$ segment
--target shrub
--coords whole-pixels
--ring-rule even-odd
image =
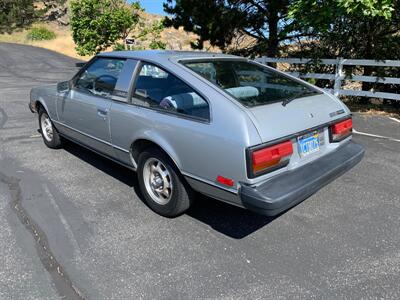
[[[164,42],[157,40],[153,40],[149,45],[150,49],[155,49],[153,50],[160,49],[166,49],[166,44]]]
[[[125,47],[126,46],[122,43],[115,43],[113,47],[113,51],[122,51],[126,50]]]
[[[56,34],[52,31],[42,26],[40,27],[35,27],[30,30],[27,35],[27,38],[30,40],[37,40],[35,41],[42,40],[51,40],[56,38]]]

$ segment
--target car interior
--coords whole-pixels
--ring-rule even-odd
[[[203,119],[209,119],[209,110],[208,103],[191,88],[173,75],[168,74],[168,76],[162,77],[143,75],[138,76],[135,88],[135,94],[150,104],[150,106],[157,107],[196,117]]]

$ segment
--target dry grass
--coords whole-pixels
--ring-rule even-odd
[[[363,104],[358,101],[351,98],[350,96],[346,98],[342,98],[345,104],[349,107],[351,111],[361,113],[365,115],[384,115],[386,116],[400,118],[400,109],[388,104],[384,104],[382,100],[375,99],[371,99],[369,104]]]
[[[63,26],[59,26],[50,22],[45,24],[40,24],[40,26],[43,26],[54,32],[56,34],[56,38],[52,40],[42,41],[32,41],[27,39],[27,34],[29,30],[24,30],[16,32],[12,34],[0,34],[0,42],[16,43],[21,44],[25,44],[44,48],[52,50],[63,54],[72,57],[82,59],[87,59],[91,58],[78,55],[75,49],[75,44],[72,38],[71,33],[68,27]]]
[[[0,42],[17,43],[31,45],[48,49],[61,53],[68,56],[85,60],[90,59],[90,56],[80,56],[75,49],[75,44],[72,38],[71,29],[67,26],[62,26],[52,22],[50,23],[43,23],[32,25],[35,26],[43,26],[54,32],[56,34],[56,38],[52,40],[42,41],[32,41],[27,39],[28,29],[15,32],[11,34],[0,34]],[[170,28],[165,28],[161,34],[161,41],[167,44],[167,49],[176,50],[191,50],[190,43],[196,40],[196,34],[185,32],[182,28],[178,29]],[[150,26],[153,22],[161,20],[161,16],[150,14],[143,12],[142,17],[145,21],[146,26]],[[140,47],[148,48],[151,41],[147,38],[142,41],[138,41]],[[206,43],[205,50],[214,51],[220,51],[219,49],[212,47]],[[133,37],[139,33],[140,28],[138,28],[132,32]],[[113,49],[109,49],[110,52]]]

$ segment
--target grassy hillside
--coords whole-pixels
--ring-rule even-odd
[[[52,40],[36,41],[30,41],[27,37],[29,30],[24,30],[16,32],[12,34],[4,34],[0,35],[0,42],[4,42],[26,44],[45,48],[73,57],[78,58],[85,59],[85,57],[80,56],[76,53],[75,48],[75,43],[74,43],[68,26],[61,26],[54,23],[42,23],[40,24],[36,24],[33,26],[43,26],[54,32],[56,34],[56,38]]]
[[[30,29],[23,30],[9,34],[0,34],[0,42],[18,43],[31,45],[46,48],[76,58],[87,59],[90,57],[83,57],[78,55],[75,49],[75,44],[73,40],[69,26],[61,25],[55,21],[54,22],[38,23],[32,26],[43,26],[54,32],[56,35],[56,39],[45,41],[32,41],[27,38],[27,35]],[[165,28],[161,34],[161,41],[167,45],[167,49],[180,50],[191,50],[190,43],[197,38],[194,34],[186,32],[183,29]],[[161,20],[162,16],[142,12],[142,16],[145,26],[150,26],[153,22]],[[138,45],[147,49],[150,42],[145,40],[138,40]],[[138,28],[130,34],[135,37],[141,29]],[[216,51],[217,49],[209,48],[208,50]]]

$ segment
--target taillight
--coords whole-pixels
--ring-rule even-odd
[[[352,134],[352,118],[341,121],[330,126],[330,141],[333,142],[338,142],[346,138]]]
[[[286,166],[289,162],[291,156],[293,152],[292,142],[290,140],[284,142],[263,148],[255,150],[250,150],[248,160],[249,158],[249,176],[254,177],[277,169]]]

